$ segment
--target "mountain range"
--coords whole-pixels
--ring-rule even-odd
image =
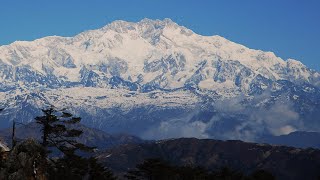
[[[111,168],[115,173],[122,174],[129,170],[133,170],[137,164],[141,164],[147,159],[161,159],[178,166],[183,166],[202,167],[211,170],[217,170],[223,167],[227,167],[231,169],[249,174],[257,170],[264,170],[273,174],[277,179],[286,180],[315,179],[319,179],[320,157],[320,151],[315,149],[303,149],[281,146],[274,146],[263,144],[246,143],[241,141],[220,141],[208,139],[182,138],[178,139],[163,140],[140,144],[129,144],[123,145],[98,153],[96,157],[102,163],[106,166]]]
[[[284,135],[297,131],[310,132],[320,132],[320,73],[307,67],[299,61],[291,59],[284,60],[272,53],[248,48],[219,36],[205,36],[199,35],[169,19],[159,20],[144,19],[138,22],[115,21],[99,29],[83,32],[73,37],[50,36],[32,41],[17,41],[8,45],[0,46],[0,107],[5,109],[0,115],[0,127],[8,127],[13,120],[25,123],[30,122],[41,113],[41,109],[53,105],[59,108],[66,108],[74,114],[81,117],[85,125],[113,133],[125,132],[147,139],[156,139],[186,137],[229,139],[239,139],[249,141],[258,141],[266,137]]]
[[[83,131],[83,134],[76,140],[88,146],[96,147],[93,153],[83,155],[92,155],[104,166],[110,168],[121,180],[126,172],[132,170],[147,159],[160,159],[176,166],[199,167],[212,171],[216,171],[222,168],[226,167],[234,171],[249,174],[258,170],[263,170],[269,172],[278,179],[315,179],[319,177],[320,159],[320,150],[311,148],[304,149],[291,147],[272,145],[261,143],[248,143],[241,141],[230,140],[226,141],[207,139],[185,138],[172,139],[152,141],[145,141],[133,136],[123,134],[117,135],[112,135],[96,129],[86,127],[80,124],[72,127]],[[40,141],[41,134],[39,125],[35,123],[30,123],[16,128],[16,139],[18,143],[17,147],[21,147],[21,145],[31,141],[22,141],[31,138]],[[0,136],[4,141],[0,141],[0,153],[5,153],[8,149],[5,143],[10,144],[11,136],[11,129],[0,130]],[[313,137],[319,136],[319,133],[310,135],[301,132],[297,132],[287,137],[294,136],[302,137],[305,136]],[[55,157],[60,155],[58,152],[53,150],[51,155]],[[281,136],[280,140],[287,136]],[[18,160],[13,162],[17,163]]]
[[[70,126],[83,132],[79,137],[75,139],[76,141],[84,144],[90,147],[94,147],[95,151],[96,152],[114,147],[125,144],[138,144],[146,141],[144,141],[137,137],[124,134],[112,134],[112,135],[100,130],[92,128],[89,128],[81,124]],[[25,140],[29,139],[33,139],[41,143],[42,134],[40,125],[34,122],[27,124],[22,126],[22,125],[18,126],[15,130],[15,140],[19,143]],[[4,129],[0,130],[0,147],[4,147],[4,150],[8,150],[7,145],[11,148],[12,130],[12,128]]]

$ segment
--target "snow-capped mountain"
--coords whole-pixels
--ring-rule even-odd
[[[252,136],[267,133],[279,135],[297,130],[320,130],[320,124],[314,118],[319,113],[320,91],[320,74],[308,68],[300,62],[292,59],[284,60],[278,57],[274,53],[251,49],[218,36],[201,36],[186,28],[175,23],[169,19],[159,20],[144,19],[137,23],[121,21],[116,21],[100,29],[87,31],[72,37],[49,36],[29,42],[19,41],[0,47],[0,101],[7,109],[3,116],[29,121],[38,113],[40,108],[48,104],[67,108],[79,115],[90,125],[111,131],[126,131],[141,136],[153,138],[183,136],[210,137],[215,136],[253,139]],[[270,113],[277,116],[271,119],[260,117]]]

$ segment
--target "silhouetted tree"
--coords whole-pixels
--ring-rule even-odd
[[[134,170],[129,171],[125,176],[127,178],[131,180],[161,180],[165,179],[170,180],[178,179],[176,169],[169,164],[168,162],[158,159],[147,159],[141,164],[137,165],[136,169]]]
[[[82,119],[79,117],[73,117],[73,115],[67,112],[63,111],[57,111],[53,106],[48,109],[42,109],[44,115],[35,118],[36,122],[41,125],[42,139],[42,144],[45,149],[49,152],[48,148],[55,148],[63,153],[63,157],[58,159],[52,159],[50,163],[49,176],[50,179],[84,179],[114,179],[111,171],[107,169],[102,167],[94,158],[85,158],[79,155],[79,151],[86,152],[93,152],[94,147],[89,147],[84,144],[77,142],[76,138],[80,136],[83,132],[81,130],[74,128]]]
[[[68,179],[82,179],[86,174],[88,170],[88,165],[84,158],[77,156],[68,155],[53,161],[54,162],[51,166],[51,168],[49,172],[50,176],[49,176],[51,180]]]
[[[233,170],[227,167],[224,167],[219,170],[211,172],[209,177],[211,178],[209,179],[220,180],[244,180],[248,178],[241,172]]]
[[[69,155],[55,160],[51,170],[49,174],[50,174],[49,178],[53,180],[68,179],[76,179],[97,180],[112,180],[116,179],[113,175],[113,173],[108,169],[99,164],[96,159],[92,157],[88,158],[80,157],[82,156],[73,155]]]
[[[99,163],[96,161],[98,160],[92,157],[88,159],[89,163],[89,180],[114,180],[116,179],[111,171],[107,168],[103,166]]]
[[[83,132],[81,130],[72,128],[75,124],[77,124],[81,121],[81,117],[73,117],[73,115],[69,113],[64,111],[60,112],[56,110],[52,107],[48,109],[43,109],[44,116],[39,116],[35,118],[36,122],[41,125],[42,137],[42,144],[44,148],[48,149],[48,147],[54,147],[61,151],[65,155],[73,155],[78,150],[84,151],[88,152],[93,151],[94,147],[89,147],[83,144],[76,141],[75,138],[80,136]]]
[[[253,172],[249,177],[249,179],[256,180],[275,180],[275,178],[271,173],[264,170],[257,170]]]
[[[16,124],[15,120],[13,120],[12,124],[12,128],[11,141],[11,145],[12,145],[11,149],[13,149],[15,147],[16,143],[17,143],[15,138]]]
[[[137,165],[135,169],[127,172],[125,177],[131,180],[160,180],[164,179],[169,180],[182,180],[180,179],[187,180],[273,180],[275,179],[273,175],[263,170],[256,171],[249,176],[246,176],[244,173],[230,169],[231,168],[224,167],[215,171],[210,171],[206,169],[200,167],[186,166],[176,166],[172,165],[167,162],[160,159],[147,159],[141,164]]]

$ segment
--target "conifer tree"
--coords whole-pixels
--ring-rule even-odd
[[[67,112],[63,111],[60,112],[54,109],[54,107],[50,107],[49,109],[43,109],[44,116],[39,116],[35,118],[36,122],[41,125],[42,137],[42,144],[44,148],[48,149],[48,147],[52,147],[56,148],[61,151],[65,155],[72,155],[78,150],[89,152],[95,148],[93,147],[89,147],[83,144],[76,141],[75,138],[80,136],[83,133],[80,129],[72,128],[81,121],[81,117],[73,117],[73,115]]]
[[[43,110],[44,115],[35,118],[36,122],[41,125],[42,136],[42,140],[41,144],[47,151],[49,153],[49,148],[55,148],[63,153],[63,158],[55,159],[51,161],[51,168],[48,169],[49,173],[49,179],[107,179],[114,179],[112,172],[102,166],[93,158],[85,158],[79,155],[80,151],[83,152],[93,152],[94,147],[89,147],[84,144],[77,142],[76,138],[80,136],[83,132],[75,127],[81,121],[81,117],[75,117],[70,113],[63,111],[65,110],[59,111],[54,108],[55,107],[51,107]]]

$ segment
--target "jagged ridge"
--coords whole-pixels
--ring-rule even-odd
[[[144,19],[136,23],[121,21],[116,21],[100,29],[87,31],[73,37],[50,36],[29,42],[20,41],[0,47],[0,103],[7,108],[3,115],[10,119],[16,118],[28,122],[39,112],[39,108],[52,103],[59,107],[69,107],[74,113],[84,116],[87,123],[96,127],[113,131],[126,131],[143,136],[157,137],[150,133],[149,127],[169,128],[164,122],[176,123],[180,127],[181,119],[187,119],[187,129],[197,129],[190,136],[205,137],[217,136],[212,130],[227,132],[221,138],[230,137],[252,139],[251,133],[262,135],[267,132],[273,134],[289,133],[295,130],[320,130],[320,124],[313,119],[318,115],[320,95],[320,74],[308,68],[300,62],[292,59],[285,61],[270,52],[250,49],[219,36],[201,36],[184,27],[180,26],[169,19],[159,20]],[[253,109],[263,114],[276,114],[276,119],[286,115],[285,121],[276,122],[270,119],[257,120],[261,114],[252,113]],[[233,108],[234,104],[242,104],[241,108]],[[255,129],[251,123],[263,128]],[[238,133],[234,128],[241,128]],[[183,130],[182,135],[188,134]]]

